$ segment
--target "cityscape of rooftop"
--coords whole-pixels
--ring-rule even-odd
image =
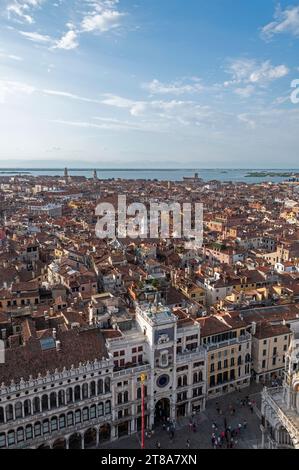
[[[233,456],[263,455],[292,459],[299,448],[299,80],[298,76],[299,4],[288,1],[194,0],[3,0],[0,22],[0,449],[31,463],[36,459],[58,462],[55,451],[85,465],[123,465],[131,469],[143,465],[200,465],[205,454],[215,464],[231,463]]]

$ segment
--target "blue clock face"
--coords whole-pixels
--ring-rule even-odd
[[[164,375],[159,376],[157,380],[157,385],[161,388],[162,388],[168,385],[170,379],[168,375],[166,374],[162,374]]]

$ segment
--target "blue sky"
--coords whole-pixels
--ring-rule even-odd
[[[291,82],[299,77],[299,1],[249,0],[90,0],[1,0],[0,31],[0,166],[77,166],[161,168],[218,168],[274,168],[299,167],[299,105],[291,102]]]

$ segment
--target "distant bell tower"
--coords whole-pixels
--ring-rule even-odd
[[[98,179],[97,174],[96,168],[95,170],[94,168],[93,175],[93,179],[96,180]]]

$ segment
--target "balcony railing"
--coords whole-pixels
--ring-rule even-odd
[[[190,350],[180,353],[177,354],[177,363],[189,361],[200,360],[204,360],[205,356],[205,349],[203,348],[196,348],[196,349],[192,351]]]
[[[251,339],[251,335],[249,333],[245,333],[247,334],[237,337],[239,338],[234,338],[216,343],[204,343],[203,346],[209,351],[216,350],[225,347],[246,342],[247,342]]]

